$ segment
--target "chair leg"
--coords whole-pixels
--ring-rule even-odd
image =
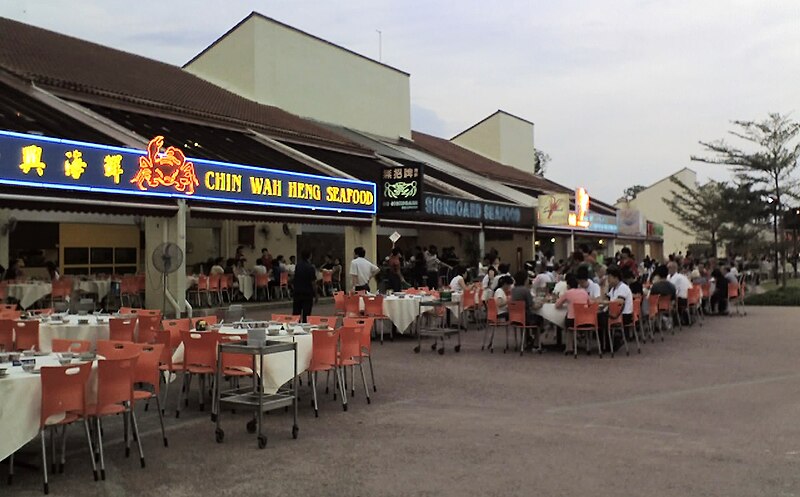
[[[134,405],[132,403],[129,407],[129,413],[131,417],[133,431],[135,436],[140,457],[140,463],[142,468],[145,468],[145,461],[141,442],[141,438],[139,435],[138,426],[135,413]]]
[[[371,402],[368,385],[367,384],[366,377],[364,372],[363,363],[359,362],[358,366],[361,374],[362,380],[367,401],[368,404],[372,403]]]
[[[338,380],[340,392],[342,397],[342,402],[343,410],[347,411],[346,385],[345,382],[346,373],[340,368],[336,368],[335,372]]]
[[[608,342],[610,349],[611,353],[611,357],[614,358],[615,353],[614,349],[613,338],[612,330],[610,326],[607,329]]]
[[[94,450],[89,425],[88,419],[84,418],[84,429],[87,440],[89,447],[89,452],[91,460],[93,473],[94,481],[98,481],[98,474],[94,454]]]
[[[100,418],[96,418],[96,426],[98,441],[98,445],[100,457],[100,479],[105,481],[105,473],[104,454],[102,438],[102,427]]]
[[[164,447],[168,447],[168,440],[165,431],[164,417],[163,416],[164,410],[161,405],[158,395],[154,394],[158,410],[159,418],[162,434],[163,439]]]
[[[63,475],[66,458],[66,434],[68,425],[64,425],[62,429],[61,440],[61,454],[60,463],[58,467],[58,473]]]
[[[371,355],[368,355],[367,357],[369,365],[370,370],[370,374],[374,392],[377,392],[377,388],[375,380],[374,372],[372,363],[371,359]]]
[[[12,453],[9,457],[9,469],[8,473],[7,484],[10,485],[13,483],[14,469],[14,453]]]
[[[318,417],[318,403],[317,394],[316,381],[317,373],[315,372],[310,374],[311,377],[312,395],[315,417]]]
[[[182,375],[182,387],[177,404],[176,411],[176,418],[179,418],[182,405],[184,402],[184,398],[187,405],[188,405],[188,396],[189,388],[191,384],[191,375],[185,371],[184,371]],[[188,376],[188,381],[186,380]]]
[[[125,444],[125,456],[127,459],[130,455],[130,434],[129,417],[123,413],[124,442]]]
[[[41,438],[42,460],[43,482],[44,493],[49,495],[49,488],[47,468],[47,462],[46,433],[46,429],[42,428],[40,432]]]
[[[162,376],[165,380],[164,392],[163,399],[163,406],[166,407],[168,398],[169,387],[171,382],[170,383],[172,373],[166,370]],[[162,406],[161,410],[162,416],[165,412],[165,409]],[[158,403],[161,405],[161,402]]]

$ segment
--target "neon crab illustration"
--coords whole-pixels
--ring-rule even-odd
[[[164,136],[157,136],[149,142],[147,149],[147,156],[139,157],[139,169],[131,181],[141,190],[145,192],[149,188],[167,187],[192,196],[199,183],[193,163],[186,160],[185,154],[178,148],[169,146],[162,155],[160,150],[164,143]]]
[[[395,199],[400,198],[407,198],[415,196],[417,192],[417,181],[412,181],[410,182],[403,182],[387,183],[385,186],[385,194],[387,197]]]

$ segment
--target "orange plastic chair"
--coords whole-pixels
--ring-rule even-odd
[[[369,333],[361,327],[356,327],[344,326],[339,328],[340,346],[339,354],[337,356],[337,366],[344,372],[347,367],[351,368],[351,396],[355,397],[355,367],[359,368],[368,405],[371,402],[369,390],[363,368],[361,342],[363,333]]]
[[[482,289],[477,290],[472,287],[468,287],[462,295],[462,300],[461,315],[460,320],[466,330],[467,321],[464,319],[468,313],[471,313],[476,323],[478,322],[477,316],[478,310],[482,308],[482,302],[480,302],[479,295],[482,295]]]
[[[113,341],[124,341],[133,342],[137,323],[137,318],[109,318],[109,339]]]
[[[572,327],[568,327],[566,331],[573,333],[573,354],[575,359],[577,359],[577,336],[578,332],[584,332],[588,333],[594,331],[597,338],[597,344],[599,357],[602,358],[602,350],[600,342],[599,333],[598,316],[599,304],[594,303],[574,305],[572,304],[574,320]],[[590,335],[587,335],[587,350],[588,348],[588,342]]]
[[[162,311],[158,309],[139,309],[137,313],[139,317],[144,316],[152,316],[157,317],[160,319],[162,316]]]
[[[281,296],[286,296],[286,298],[291,298],[291,292],[289,287],[288,278],[288,273],[284,271],[280,273],[279,289],[281,293]]]
[[[144,313],[144,309],[138,313],[138,330],[137,343],[154,343],[156,338],[157,333],[161,330],[161,318],[160,313],[155,315]]]
[[[4,281],[0,282],[0,301],[5,301],[8,297],[8,281]]]
[[[670,321],[673,315],[674,305],[671,295],[660,295],[658,299],[658,312],[659,316],[666,315]],[[671,332],[674,336],[674,326],[671,326]],[[681,323],[680,318],[677,322]],[[677,311],[674,312],[677,314]]]
[[[212,306],[214,304],[212,296],[216,296],[216,302],[222,302],[221,286],[222,274],[213,274],[209,276],[209,302]]]
[[[51,346],[51,351],[57,353],[63,352],[82,353],[90,351],[92,345],[90,341],[86,340],[76,340],[53,338]]]
[[[7,311],[16,311],[17,309],[17,304],[0,304],[0,312]]]
[[[301,316],[297,315],[273,314],[271,316],[271,320],[282,323],[299,323]]]
[[[73,287],[73,281],[70,279],[62,279],[52,283],[51,300],[51,306],[57,301],[66,301],[67,298],[71,296]]]
[[[740,284],[731,282],[728,285],[728,291],[727,296],[729,307],[734,307],[736,311],[736,315],[741,315],[739,304]],[[729,314],[732,315],[734,314],[729,309]]]
[[[223,352],[220,357],[220,361],[222,368],[222,374],[227,377],[237,378],[252,376],[253,372],[253,356],[245,354],[236,354]],[[243,334],[219,334],[220,343],[229,342],[239,342],[243,340],[247,340],[247,333]]]
[[[60,462],[60,468],[53,468],[53,472],[62,472],[65,463],[66,443],[66,432],[67,426],[79,420],[83,421],[85,433],[89,444],[89,452],[95,481],[99,480],[94,455],[94,451],[87,418],[86,384],[90,375],[92,363],[86,363],[62,366],[47,366],[41,368],[41,403],[40,428],[42,455],[42,468],[44,480],[44,493],[49,494],[49,485],[47,467],[46,433],[48,428],[55,429],[62,426],[62,452]],[[51,418],[59,420],[54,422]],[[56,461],[51,461],[54,466]]]
[[[383,305],[384,299],[384,295],[378,295],[374,296],[368,296],[364,297],[364,314],[369,317],[374,318],[374,321],[380,322],[380,342],[383,343],[385,323],[389,318],[384,313]],[[390,326],[390,339],[394,340],[393,331],[393,326]],[[371,328],[366,331],[371,335],[373,330]]]
[[[333,289],[333,277],[332,279],[333,272],[330,270],[322,270],[321,273],[322,273],[323,293],[328,296],[329,288],[332,293]]]
[[[42,308],[40,309],[32,309],[27,311],[29,315],[34,316],[49,316],[53,314],[55,309],[51,308]]]
[[[509,322],[509,326],[515,330],[515,334],[518,330],[521,334],[520,347],[520,356],[524,355],[524,349],[527,338],[527,331],[534,330],[538,332],[539,328],[536,324],[527,324],[526,320],[527,318],[525,305],[524,301],[508,301]],[[541,342],[537,349],[540,354],[542,353]]]
[[[165,426],[163,416],[163,410],[159,399],[159,395],[161,375],[159,364],[164,348],[164,344],[133,344],[133,348],[138,351],[138,357],[135,368],[134,381],[140,387],[133,389],[134,401],[148,401],[154,397],[156,401],[164,447],[168,447],[168,440],[165,431]],[[152,390],[142,389],[144,385],[149,385]]]
[[[326,326],[331,329],[335,328],[338,320],[338,316],[319,316],[309,315],[306,319],[308,324],[316,326]]]
[[[491,337],[489,335],[488,348],[492,354],[493,352],[493,342],[496,329],[501,326],[506,328],[506,341],[508,346],[508,332],[509,322],[504,320],[502,322],[498,317],[498,309],[496,300],[493,298],[489,298],[486,303],[487,305],[487,312],[486,327],[483,338],[481,350],[484,350],[487,346],[486,338],[491,330]]]
[[[187,318],[185,319],[162,320],[161,325],[162,329],[170,331],[172,330],[183,331],[190,331],[193,327],[192,321]]]
[[[611,357],[613,358],[615,354],[613,344],[613,336],[614,330],[620,330],[626,350],[626,355],[630,356],[627,340],[625,334],[625,330],[622,312],[623,308],[623,303],[618,300],[615,300],[610,302],[608,307],[607,332],[609,343],[611,350]]]
[[[199,402],[201,411],[204,411],[205,381],[206,377],[212,378],[216,372],[217,354],[217,345],[219,341],[219,335],[218,331],[198,332],[181,331],[180,335],[184,345],[183,390],[185,396],[184,403],[188,406],[192,377],[197,374],[200,379]],[[181,399],[179,399],[176,414],[176,418],[180,416],[181,404]]]
[[[139,353],[139,348],[134,342],[124,341],[98,340],[96,345],[97,353],[107,359],[114,359],[130,357]]]
[[[4,311],[0,312],[0,319],[4,319],[14,321],[19,320],[22,314],[22,311],[16,310],[18,311]]]
[[[255,276],[255,283],[256,297],[258,299],[259,291],[263,290],[265,296],[265,300],[269,300],[269,275],[266,273],[256,273]]]
[[[12,319],[0,319],[0,351],[10,352],[14,350],[14,339],[13,320]]]
[[[39,328],[40,322],[36,320],[18,320],[13,322],[13,327],[15,338],[15,346],[16,350],[39,350]]]
[[[135,379],[138,354],[97,361],[97,374],[98,384],[97,403],[88,407],[87,414],[96,419],[96,428],[100,457],[100,469],[101,479],[105,481],[105,469],[104,454],[102,438],[103,434],[101,418],[122,414],[126,424],[131,423],[133,431],[133,435],[138,447],[141,467],[146,467],[133,403],[134,399],[133,388]],[[128,430],[124,429],[124,436],[126,447],[126,458],[130,453],[130,440]]]
[[[182,342],[180,331],[175,330],[171,331],[167,330],[162,330],[157,334],[156,343],[163,345],[159,368],[161,372],[166,372],[168,377],[165,386],[163,398],[161,405],[166,407],[167,403],[171,376],[173,374],[183,373],[183,363],[173,363],[173,355]],[[162,411],[165,409],[162,406]]]
[[[702,316],[701,312],[702,298],[702,290],[700,286],[695,285],[690,288],[687,293],[687,314],[689,318],[689,324],[692,325],[696,322],[702,327],[702,322],[701,320]]]
[[[360,355],[361,359],[366,358],[368,361],[373,389],[373,391],[377,392],[374,373],[371,358],[371,330],[373,329],[375,318],[373,317],[366,317],[364,318],[344,318],[343,326],[359,328],[364,332],[360,334],[361,342],[361,351]]]
[[[334,292],[334,301],[336,313],[340,315],[346,315],[346,295],[344,291]]]
[[[138,314],[138,312],[143,309],[131,307],[120,307],[118,313],[118,314],[123,315],[133,315]]]
[[[363,295],[364,294],[359,293],[351,294],[345,295],[345,315],[349,317],[360,316],[361,314],[360,305],[360,301]]]
[[[641,353],[640,343],[638,335],[641,331],[642,341],[645,341],[644,330],[641,320],[641,316],[642,296],[638,295],[633,298],[633,331],[636,336],[637,345],[638,349],[638,353]]]
[[[336,382],[334,388],[338,387],[341,393],[343,410],[347,411],[347,403],[346,394],[344,388],[344,378],[337,364],[339,341],[339,330],[333,331],[321,329],[323,330],[312,330],[312,355],[309,367],[307,371],[309,375],[312,388],[315,417],[319,415],[316,384],[317,382],[317,373],[323,371],[327,372],[334,371]]]
[[[658,307],[659,299],[659,295],[649,295],[647,299],[648,305],[648,326],[650,334],[651,343],[655,342],[654,341],[655,324],[656,326],[659,316],[659,311]],[[664,342],[664,336],[660,326],[658,326],[658,330],[661,337],[661,341]]]
[[[228,302],[231,302],[231,289],[233,286],[233,274],[224,274],[220,276],[219,283],[219,290],[220,302],[225,301],[222,299],[223,293],[228,295]]]

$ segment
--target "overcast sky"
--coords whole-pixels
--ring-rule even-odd
[[[181,65],[254,10],[375,59],[378,55],[378,29],[383,33],[383,61],[411,74],[413,128],[449,138],[500,108],[536,123],[535,144],[553,157],[547,176],[569,186],[585,186],[592,195],[613,202],[627,185],[652,183],[687,165],[697,171],[701,179],[726,177],[723,169],[688,161],[690,155],[703,152],[697,141],[724,137],[731,119],[760,119],[770,112],[790,113],[800,119],[800,0],[501,0],[497,1],[377,0],[194,0],[151,1],[147,0],[0,0],[0,15],[175,64]]]

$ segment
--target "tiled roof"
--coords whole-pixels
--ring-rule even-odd
[[[260,104],[237,95],[202,79],[176,66],[0,17],[0,68],[25,80],[50,89],[121,101],[203,119],[263,128],[276,135],[337,144],[348,148],[361,149],[357,145],[322,127],[275,107]]]
[[[571,189],[540,177],[497,162],[466,149],[445,139],[416,131],[412,131],[412,145],[433,155],[478,174],[500,182],[516,184],[541,191],[571,193]]]

